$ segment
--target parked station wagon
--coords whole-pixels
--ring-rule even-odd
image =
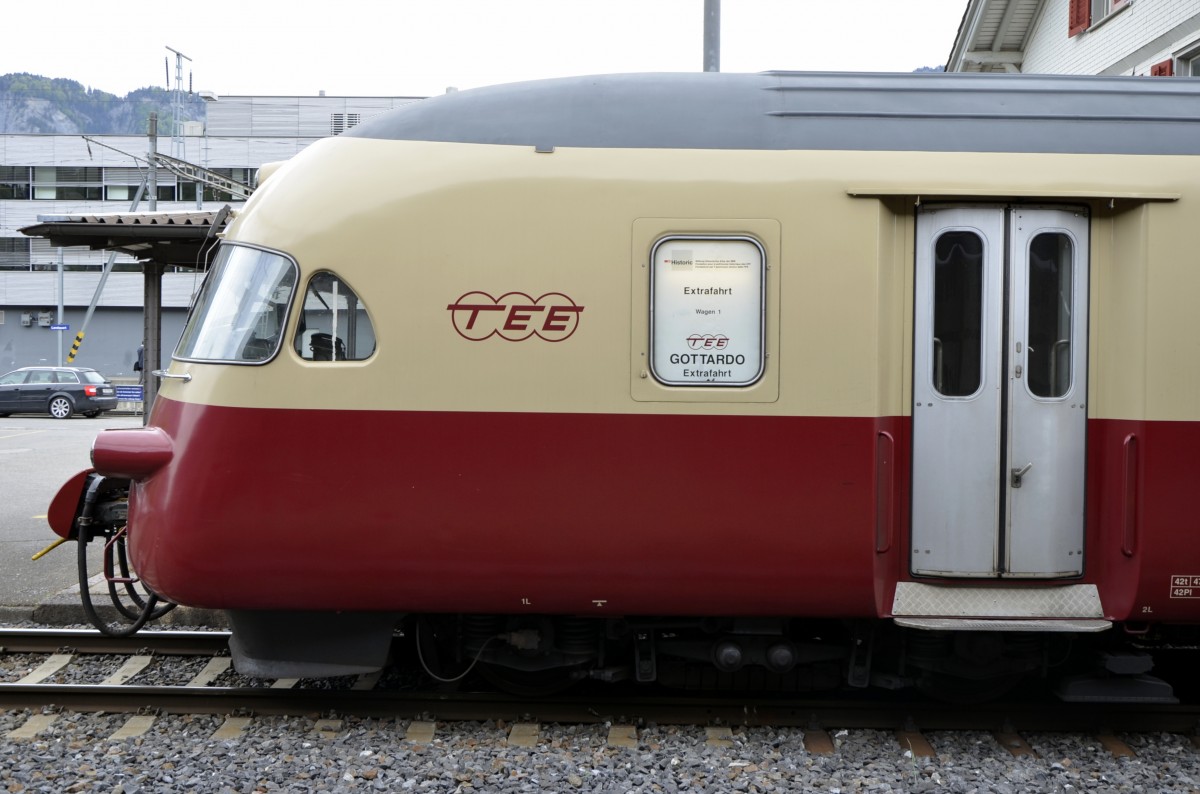
[[[24,367],[0,376],[0,418],[15,413],[47,413],[54,418],[66,419],[77,413],[87,417],[94,417],[117,406],[116,388],[102,375],[92,368],[70,367]]]

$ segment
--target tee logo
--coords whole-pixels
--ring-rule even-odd
[[[523,292],[508,292],[496,298],[482,291],[470,291],[446,307],[450,311],[453,326],[459,335],[471,341],[481,341],[497,336],[508,341],[519,342],[535,336],[549,342],[560,342],[570,337],[577,329],[584,306],[578,305],[569,297],[562,293],[550,292],[534,298]]]
[[[725,349],[729,343],[729,339],[723,334],[693,334],[687,337],[687,342],[690,348],[694,350],[700,349],[711,350],[709,349],[721,350]]]

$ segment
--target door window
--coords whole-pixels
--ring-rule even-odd
[[[933,386],[941,396],[964,397],[976,393],[982,384],[983,261],[984,243],[977,233],[969,231],[950,231],[939,236],[935,247],[933,317]]]
[[[1067,235],[1057,232],[1037,234],[1030,242],[1028,269],[1028,285],[1027,380],[1028,388],[1034,396],[1044,398],[1060,398],[1069,392],[1072,379],[1071,362],[1073,261],[1072,242]]]

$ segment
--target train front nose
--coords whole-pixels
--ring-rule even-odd
[[[173,441],[163,429],[156,427],[105,430],[94,441],[91,453],[92,461],[96,471],[105,476],[125,478],[132,480],[144,480],[169,463],[173,456]]]

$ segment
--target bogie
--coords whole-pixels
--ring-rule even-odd
[[[475,674],[501,688],[523,695],[550,694],[584,682],[626,683],[682,690],[799,693],[862,688],[915,689],[953,702],[996,698],[1024,680],[1057,676],[1072,668],[1071,639],[1052,635],[931,632],[886,627],[882,624],[768,619],[593,619],[557,616],[423,615],[402,617],[393,629],[378,623],[377,636],[402,638],[411,651],[391,655],[438,683],[454,684]],[[295,658],[329,659],[323,642],[288,633],[289,657],[276,663],[259,658],[249,659],[236,643],[233,657],[240,670],[259,676],[331,675],[372,666],[368,657],[338,659],[333,667],[296,667]],[[256,636],[267,637],[265,615]],[[855,653],[864,646],[872,650],[865,656]]]

